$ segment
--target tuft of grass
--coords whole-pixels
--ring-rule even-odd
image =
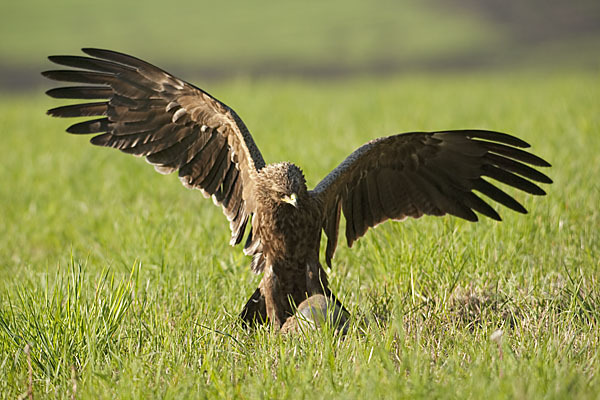
[[[533,144],[532,150],[554,164],[548,173],[556,183],[546,187],[549,196],[538,198],[515,194],[531,212],[525,216],[498,209],[505,221],[472,224],[452,218],[427,218],[384,224],[370,231],[351,249],[340,243],[330,275],[332,288],[353,317],[345,338],[325,329],[292,336],[280,336],[267,327],[245,332],[236,316],[258,283],[240,249],[228,247],[228,227],[220,211],[196,192],[184,190],[176,178],[156,175],[146,163],[110,149],[92,148],[85,139],[63,133],[67,122],[48,119],[43,112],[55,103],[38,95],[0,100],[1,159],[0,216],[0,352],[0,398],[14,398],[28,391],[28,345],[34,397],[81,398],[359,398],[370,397],[462,398],[595,398],[599,392],[600,306],[598,272],[600,214],[598,210],[600,165],[599,75],[593,73],[530,74],[413,76],[387,80],[357,80],[327,83],[238,80],[209,90],[236,109],[247,123],[267,161],[290,160],[303,167],[311,187],[357,146],[375,137],[405,131],[486,127],[515,134]]]
[[[76,263],[72,260],[66,272],[59,267],[55,273],[46,273],[42,285],[25,281],[14,288],[14,299],[9,293],[6,297],[6,307],[0,310],[0,332],[10,353],[19,354],[23,349],[36,371],[36,380],[41,381],[58,381],[68,383],[74,371],[83,370],[88,363],[104,359],[111,353],[115,342],[121,340],[123,321],[134,297],[134,273],[138,271],[134,265],[129,278],[116,281],[115,276],[107,270],[101,271],[96,282],[90,282],[85,273],[85,266]],[[23,369],[22,360],[17,359],[14,366]]]

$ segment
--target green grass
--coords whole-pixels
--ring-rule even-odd
[[[371,231],[350,250],[341,243],[330,274],[333,289],[353,315],[351,330],[344,339],[326,330],[284,337],[265,329],[247,333],[235,317],[257,284],[240,249],[228,247],[228,225],[219,210],[197,192],[185,190],[174,176],[159,176],[144,161],[107,149],[91,147],[85,138],[64,134],[67,121],[47,118],[43,110],[58,103],[39,95],[0,99],[0,179],[0,398],[14,398],[27,391],[28,367],[25,345],[30,344],[35,398],[69,398],[76,383],[76,398],[380,398],[384,397],[447,398],[596,398],[600,391],[600,285],[598,281],[599,229],[600,78],[592,73],[418,76],[387,80],[357,80],[315,85],[305,82],[242,80],[205,88],[240,112],[268,162],[290,160],[303,167],[312,186],[357,146],[374,137],[405,131],[472,127],[502,130],[518,135],[533,145],[533,151],[554,164],[547,172],[554,180],[546,197],[517,196],[531,212],[525,216],[502,209],[503,223],[484,220],[474,225],[454,218],[430,218],[385,224]],[[504,332],[499,345],[489,338],[499,328]]]

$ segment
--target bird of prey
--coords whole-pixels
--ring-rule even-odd
[[[240,315],[248,325],[268,322],[280,329],[294,314],[295,306],[317,295],[312,307],[325,297],[339,306],[330,290],[325,271],[320,263],[320,243],[322,231],[327,236],[324,259],[330,267],[337,245],[341,213],[345,218],[345,237],[349,247],[369,229],[387,220],[402,220],[408,217],[453,215],[471,221],[478,221],[478,213],[499,221],[501,216],[487,203],[492,200],[520,213],[527,213],[526,209],[511,196],[490,182],[491,179],[534,195],[545,195],[544,191],[532,181],[549,184],[552,179],[530,166],[547,167],[551,165],[539,157],[520,149],[530,147],[526,142],[508,134],[484,130],[459,130],[405,133],[374,139],[355,150],[310,191],[307,187],[301,168],[289,162],[266,164],[247,127],[232,109],[204,91],[141,59],[115,51],[85,48],[86,56],[49,56],[51,62],[71,68],[42,72],[46,78],[77,84],[46,91],[49,96],[62,99],[83,99],[92,101],[53,108],[47,114],[58,117],[99,117],[72,125],[66,131],[73,134],[92,134],[91,143],[143,157],[162,174],[176,172],[184,186],[196,189],[219,205],[229,221],[232,245],[238,245],[245,237],[244,253],[252,257],[250,268],[256,273],[264,273],[259,285]]]

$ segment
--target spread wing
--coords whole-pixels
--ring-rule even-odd
[[[474,211],[500,221],[498,213],[485,201],[472,192],[474,190],[507,207],[521,213],[528,212],[520,203],[484,178],[487,177],[534,195],[545,195],[544,191],[530,180],[545,183],[552,183],[551,179],[528,165],[547,167],[551,165],[534,155],[519,149],[529,147],[527,143],[515,137],[497,132],[477,130],[461,130],[427,133],[423,132],[407,133],[374,140],[357,149],[315,187],[313,194],[321,200],[325,214],[323,228],[327,236],[326,261],[330,265],[337,243],[341,210],[346,220],[346,239],[349,246],[364,234],[368,229],[388,219],[401,220],[407,217],[419,218],[423,215],[440,215],[451,214],[473,222],[478,220]]]
[[[96,145],[116,148],[124,152],[143,157],[163,174],[177,171],[181,181],[186,187],[199,189],[206,197],[212,196],[215,203],[221,206],[230,223],[232,234],[231,244],[236,244],[241,241],[250,215],[254,212],[253,189],[257,173],[265,164],[263,159],[248,130],[234,111],[205,92],[140,59],[121,53],[98,49],[82,49],[91,57],[75,56],[49,56],[51,62],[78,69],[46,71],[43,75],[53,80],[79,83],[85,85],[55,88],[46,92],[51,97],[65,99],[93,99],[97,101],[53,108],[47,114],[58,117],[79,117],[96,116],[101,117],[72,125],[66,131],[75,134],[97,134],[90,141]]]

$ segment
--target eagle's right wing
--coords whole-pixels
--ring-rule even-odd
[[[244,124],[234,111],[205,92],[140,59],[113,51],[97,49],[82,49],[92,57],[72,56],[49,56],[51,62],[78,69],[45,71],[42,75],[57,81],[82,83],[86,86],[74,86],[51,89],[47,93],[50,97],[70,99],[102,99],[102,101],[64,106],[51,109],[48,114],[59,117],[74,117],[97,116],[101,117],[72,125],[66,131],[76,134],[98,134],[91,139],[92,144],[116,148],[128,153],[145,157],[160,173],[170,173],[177,170],[181,181],[187,187],[200,189],[205,196],[212,196],[215,202],[221,206],[230,223],[232,234],[231,244],[236,244],[241,241],[250,215],[254,212],[253,193],[257,173],[265,164],[261,154]]]
[[[493,219],[501,220],[496,211],[483,200],[472,192],[474,190],[518,212],[526,213],[525,208],[513,198],[483,178],[488,177],[531,194],[544,195],[544,191],[529,180],[551,184],[550,178],[527,165],[549,167],[548,163],[539,157],[519,149],[529,147],[527,143],[515,137],[497,132],[477,130],[408,133],[376,139],[358,148],[316,186],[312,193],[322,202],[325,215],[323,229],[327,236],[326,260],[329,266],[337,245],[340,215],[342,210],[346,220],[346,237],[349,247],[369,229],[388,219],[401,220],[407,217],[419,218],[423,215],[440,215],[450,214],[472,221],[477,221],[476,211]]]

